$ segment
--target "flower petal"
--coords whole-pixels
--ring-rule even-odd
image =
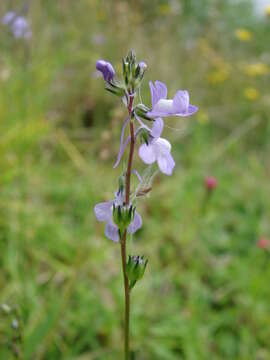
[[[190,104],[188,108],[188,114],[191,115],[197,112],[198,111],[198,107],[194,105],[192,105]]]
[[[118,154],[118,156],[116,162],[113,167],[113,168],[117,167],[123,155],[125,148],[127,145],[130,139],[131,138],[127,138],[127,139],[124,144],[123,142],[124,138],[124,132],[126,127],[130,120],[130,116],[128,116],[125,120],[122,126],[121,132],[120,143],[120,148]]]
[[[142,223],[142,219],[140,215],[136,210],[135,212],[134,219],[132,223],[128,226],[128,232],[132,234],[138,230],[140,227],[141,229]]]
[[[154,150],[156,154],[166,154],[170,153],[171,149],[171,145],[169,141],[163,138],[158,138],[153,144]]]
[[[167,97],[167,88],[165,84],[159,81],[155,81],[156,91],[159,99],[166,99]]]
[[[133,173],[136,175],[140,183],[144,182],[143,181],[143,180],[139,173],[136,169],[133,169],[132,172]]]
[[[113,201],[107,201],[109,202],[104,202],[97,204],[94,208],[94,210],[97,220],[101,222],[103,221],[107,221],[106,222],[110,220],[112,216],[112,211]]]
[[[167,175],[172,175],[172,174],[175,164],[174,160],[171,154],[169,153],[165,154],[160,154],[158,157],[157,161],[161,172]]]
[[[119,240],[119,236],[118,229],[116,225],[110,221],[106,224],[105,229],[105,234],[107,238],[115,242],[118,242]]]
[[[179,113],[173,114],[174,116],[185,117],[190,116],[197,112],[198,111],[198,107],[194,105],[191,105],[191,103],[188,107],[188,111],[185,113]]]
[[[155,81],[155,87],[151,81],[150,80],[149,85],[151,94],[152,104],[152,109],[156,103],[161,99],[163,98],[164,100],[167,96],[167,88],[165,84],[159,81]]]
[[[154,138],[159,138],[163,130],[164,123],[163,122],[162,118],[157,118],[154,122],[152,127],[151,134]]]
[[[184,90],[178,90],[176,94],[173,99],[173,111],[175,114],[177,113],[181,114],[180,113],[186,114],[188,112],[189,102],[189,95],[188,91]]]
[[[16,13],[12,11],[10,11],[6,13],[2,19],[2,23],[3,25],[7,25],[11,23],[16,17]]]
[[[147,164],[151,164],[155,162],[156,160],[156,154],[152,145],[151,144],[147,145],[146,144],[142,144],[139,149],[139,155],[143,162]]]

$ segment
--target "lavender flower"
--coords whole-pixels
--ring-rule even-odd
[[[29,23],[23,16],[18,16],[14,21],[12,25],[12,31],[15,38],[23,38],[27,39],[31,38],[32,34]]]
[[[150,89],[151,93],[152,103],[152,110],[145,114],[150,118],[164,117],[173,116],[189,116],[195,113],[198,109],[196,106],[189,104],[189,95],[188,91],[184,90],[178,90],[173,99],[167,99],[167,88],[165,84],[159,81],[155,81],[155,87],[152,82],[149,82]]]
[[[113,215],[112,217],[113,210],[113,206],[123,206],[124,202],[124,197],[123,193],[117,194],[116,195],[114,200],[97,204],[94,209],[95,214],[98,221],[106,223],[105,229],[105,233],[106,237],[116,242],[120,241],[119,240],[119,233],[118,228],[113,221]],[[128,233],[132,234],[136,232],[142,225],[142,219],[140,215],[135,210],[134,219],[130,224],[127,229]]]
[[[2,23],[3,25],[7,25],[11,23],[15,18],[16,17],[16,13],[12,11],[7,12],[5,15],[4,15],[2,19]]]
[[[96,63],[96,69],[101,72],[103,76],[105,81],[107,82],[111,82],[113,79],[115,75],[115,71],[112,65],[108,62],[104,60],[98,60]]]
[[[17,39],[21,38],[28,39],[32,36],[32,32],[28,21],[25,17],[21,16],[18,16],[15,12],[11,11],[6,13],[2,19],[2,24],[10,27],[10,29],[14,37]]]
[[[97,45],[101,45],[104,44],[104,43],[106,39],[104,35],[100,33],[96,33],[98,34],[94,34],[91,39],[93,44]]]
[[[161,118],[157,118],[154,123],[150,131],[149,142],[141,145],[139,149],[139,155],[142,160],[147,164],[151,164],[157,161],[159,168],[161,172],[167,175],[172,175],[175,164],[174,160],[171,154],[171,145],[168,140],[160,137],[163,130],[163,121]]]

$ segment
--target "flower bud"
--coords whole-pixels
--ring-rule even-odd
[[[107,82],[106,86],[105,87],[106,90],[120,97],[124,97],[125,95],[125,89],[122,84],[115,84],[112,82]]]
[[[257,242],[257,247],[261,248],[262,249],[269,249],[270,247],[270,240],[269,240],[266,238],[260,238]]]
[[[132,66],[135,65],[136,61],[136,55],[134,51],[132,50],[131,49],[128,53],[127,57],[126,58],[127,62]]]
[[[128,261],[126,265],[126,273],[129,280],[129,288],[132,289],[138,280],[139,280],[143,277],[148,261],[147,259],[144,259],[144,256],[133,256],[129,255]]]
[[[144,75],[145,71],[147,67],[146,63],[142,61],[138,63],[136,63],[136,57],[135,53],[131,50],[126,57],[124,57],[122,61],[123,69],[123,74],[124,80],[126,87],[126,89],[128,93],[132,93],[139,87]]]
[[[147,64],[145,62],[141,61],[138,65],[140,67],[141,71],[145,71],[147,68]]]
[[[145,62],[141,61],[137,66],[136,68],[135,75],[136,80],[137,80],[141,81],[145,72],[145,71],[147,68],[147,64]]]
[[[127,60],[125,59],[127,58],[123,58],[122,60],[123,74],[124,80],[126,85],[128,85],[130,76],[129,71],[129,64]]]
[[[101,72],[103,76],[105,81],[107,82],[111,82],[113,79],[115,75],[115,71],[112,65],[108,62],[104,60],[98,60],[96,63],[96,69]]]
[[[115,205],[114,203],[113,208],[113,220],[114,222],[118,227],[120,231],[120,233],[125,230],[134,219],[135,209],[136,208],[132,206],[134,205],[127,206]]]
[[[213,191],[217,186],[217,182],[216,178],[210,176],[206,178],[205,181],[205,186],[208,191]]]
[[[139,135],[141,143],[144,143],[148,145],[151,137],[149,130],[148,130],[145,128],[141,128],[139,131]]]
[[[118,182],[119,186],[118,190],[118,194],[122,194],[124,193],[125,185],[125,175],[123,174],[119,177]]]
[[[148,107],[143,104],[138,104],[135,108],[134,110],[136,115],[139,116],[139,117],[149,121],[151,121],[153,120],[146,115],[150,110]]]

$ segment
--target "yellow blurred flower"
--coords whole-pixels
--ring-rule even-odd
[[[240,28],[235,30],[235,35],[237,39],[241,41],[246,42],[250,41],[252,37],[252,33],[248,30],[243,28]]]
[[[270,4],[266,6],[265,9],[265,14],[270,17]]]
[[[207,78],[209,83],[212,85],[216,85],[222,83],[227,80],[230,74],[230,67],[229,65],[225,63],[222,63],[217,66],[216,66],[214,70],[210,71]]]
[[[213,50],[211,48],[207,38],[200,38],[198,42],[198,46],[200,51],[202,54],[203,55],[207,56],[211,54]]]
[[[197,115],[197,120],[198,118],[199,123],[203,124],[207,124],[209,121],[209,116],[207,112],[203,110],[200,110]]]
[[[248,100],[253,101],[257,100],[258,99],[260,95],[259,91],[256,88],[250,87],[244,89],[244,95]]]
[[[167,15],[171,12],[171,8],[170,8],[169,4],[164,4],[166,3],[159,5],[158,8],[158,13],[162,15]]]
[[[252,77],[255,76],[260,76],[268,74],[270,71],[270,69],[268,65],[261,62],[257,62],[259,63],[249,64],[251,65],[246,65],[244,69],[247,74],[248,75]]]
[[[98,13],[97,14],[97,19],[100,21],[104,21],[106,18],[106,14],[104,10],[103,9],[99,9]]]

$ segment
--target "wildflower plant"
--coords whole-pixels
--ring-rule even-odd
[[[128,235],[133,234],[142,227],[142,219],[137,210],[138,200],[152,189],[133,166],[133,161],[137,142],[140,141],[138,152],[139,158],[147,165],[157,163],[159,170],[166,175],[172,175],[175,166],[175,162],[171,153],[171,145],[169,141],[161,137],[164,125],[163,118],[172,116],[185,117],[192,115],[199,109],[195,106],[190,104],[188,91],[184,90],[177,91],[172,100],[167,98],[167,88],[165,84],[159,81],[149,83],[152,101],[151,108],[137,100],[144,76],[147,66],[145,62],[137,62],[134,52],[130,51],[122,62],[123,68],[122,79],[118,79],[112,64],[104,60],[97,60],[96,69],[103,75],[106,90],[122,98],[123,103],[127,109],[127,117],[122,124],[119,153],[113,168],[119,165],[127,147],[129,146],[129,151],[127,165],[118,180],[118,188],[111,200],[97,204],[94,209],[97,220],[105,223],[105,236],[116,243],[120,243],[125,300],[124,347],[125,360],[130,359],[129,341],[130,305],[130,294],[137,282],[143,278],[148,261],[142,256],[127,253],[127,243]],[[133,192],[131,184],[132,174],[136,174],[139,184]],[[124,139],[126,127],[130,128],[128,136]]]

